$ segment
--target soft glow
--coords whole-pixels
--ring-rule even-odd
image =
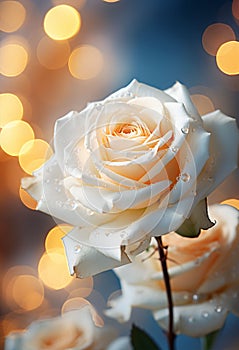
[[[29,266],[25,265],[16,265],[18,266],[14,266],[9,269],[8,269],[3,278],[2,283],[2,296],[6,304],[12,309],[16,308],[16,304],[14,299],[13,296],[13,288],[16,278],[20,275],[34,275],[35,273],[33,269]]]
[[[19,154],[19,163],[22,169],[27,173],[31,175],[32,175],[33,171],[37,170],[40,167],[52,156],[53,152],[50,146],[46,141],[39,139],[34,139],[36,140],[31,140],[25,143],[22,147]]]
[[[19,98],[15,95],[10,93],[4,93],[0,94],[0,127],[2,127],[8,123],[14,120],[18,120],[22,118],[23,114],[23,107],[22,103]]]
[[[2,1],[0,4],[0,30],[9,33],[16,31],[21,27],[25,20],[26,14],[25,8],[24,7],[20,2],[16,1]]]
[[[18,156],[22,147],[26,142],[31,140],[34,139],[34,133],[30,125],[26,122],[19,120],[16,121],[13,121],[5,125],[2,130],[0,136],[0,144],[3,150],[8,154],[14,156]]]
[[[120,1],[121,0],[103,0],[103,1],[108,3],[112,3]]]
[[[237,41],[229,41],[220,46],[219,50],[217,51],[216,60],[218,67],[223,73],[230,75],[235,75],[239,74],[239,42]]]
[[[85,4],[86,0],[73,0],[75,1],[69,0],[52,0],[52,3],[55,5],[65,4],[66,5],[74,5],[74,7],[78,9],[82,8]]]
[[[57,290],[61,289],[65,287],[72,281],[73,277],[69,273],[66,259],[64,254],[57,253],[53,252],[54,253],[43,254],[39,262],[38,266],[38,270],[39,276],[43,283],[50,288]]]
[[[59,5],[52,8],[48,11],[44,19],[44,29],[47,35],[51,38],[55,40],[65,40],[70,38],[77,34],[80,28],[81,24],[81,18],[79,13],[76,9],[71,6],[62,4],[64,5]]]
[[[45,36],[40,41],[37,48],[37,56],[40,63],[45,67],[49,69],[58,69],[66,65],[68,61],[70,54],[70,46],[68,42],[66,41],[55,41]]]
[[[233,0],[232,7],[232,13],[235,18],[239,20],[239,0]]]
[[[70,56],[68,64],[70,72],[74,78],[85,80],[91,79],[97,76],[101,71],[103,67],[103,57],[100,51],[95,47],[88,45],[82,45],[74,50]]]
[[[228,41],[236,40],[235,39],[236,37],[234,32],[232,28],[228,25],[223,23],[216,23],[207,27],[203,34],[202,39],[202,43],[204,48],[206,52],[213,56],[216,56],[217,51],[222,44]]]
[[[44,289],[41,281],[36,278],[36,277],[29,275],[21,275],[17,277],[16,278],[13,284],[13,297],[17,305],[19,305],[21,308],[29,311],[38,308],[42,303],[44,299]]]
[[[11,77],[20,75],[25,69],[27,65],[28,59],[28,54],[26,50],[23,46],[19,44],[10,43],[4,45],[0,47],[0,71],[4,76]]]
[[[64,250],[64,246],[62,241],[62,237],[64,237],[73,227],[69,225],[65,225],[64,224],[56,226],[54,228],[49,231],[45,240],[45,248],[47,253],[55,250],[62,249],[63,252]]]
[[[226,199],[228,200],[224,200],[224,201],[220,203],[223,204],[224,204],[232,206],[239,210],[239,199]]]
[[[35,210],[37,205],[37,201],[36,201],[24,190],[20,187],[19,191],[19,195],[21,200],[24,205],[30,209]]]
[[[195,94],[191,96],[192,101],[196,107],[198,111],[201,116],[210,112],[214,111],[215,109],[215,108],[212,101],[211,102],[210,98],[204,95],[200,94]]]

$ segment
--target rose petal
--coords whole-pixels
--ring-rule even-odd
[[[104,271],[110,269],[129,263],[130,261],[126,254],[121,249],[121,259],[119,260],[113,259],[100,252],[96,249],[92,247],[81,245],[80,247],[77,240],[75,240],[74,236],[70,231],[63,239],[71,275],[75,272],[77,277],[81,278],[85,278],[96,274]]]
[[[237,168],[238,146],[238,131],[235,120],[225,115],[218,110],[208,114],[202,117],[204,126],[207,131],[211,132],[210,143],[210,157],[198,178],[197,182],[197,195],[195,199],[195,203],[204,198],[216,188],[233,170]]]
[[[223,308],[222,301],[218,300],[217,302],[213,301],[207,301],[203,303],[184,306],[174,306],[174,329],[176,333],[181,333],[189,336],[196,337],[200,337],[222,328],[228,313],[227,309]],[[168,326],[168,310],[166,309],[154,312],[154,317],[159,324],[161,326],[166,330]],[[220,312],[216,311],[219,310],[218,306],[220,306]]]
[[[112,342],[107,348],[106,350],[133,350],[133,349],[131,345],[130,338],[126,336],[122,337],[121,337]]]
[[[173,86],[163,91],[172,97],[177,101],[183,103],[187,111],[192,118],[201,123],[202,123],[201,118],[199,114],[190,97],[189,91],[188,90],[184,85],[179,82],[176,82]]]

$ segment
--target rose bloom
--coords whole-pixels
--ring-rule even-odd
[[[133,80],[128,86],[111,95],[103,101],[91,103],[81,112],[71,112],[56,121],[54,136],[55,155],[34,173],[34,177],[23,179],[22,186],[38,201],[37,209],[47,213],[75,227],[64,239],[65,246],[71,273],[80,277],[84,277],[128,263],[148,246],[152,236],[159,236],[174,230],[183,233],[189,230],[183,223],[193,225],[195,233],[190,230],[190,234],[197,235],[201,227],[205,229],[213,225],[207,215],[205,197],[236,168],[238,135],[235,120],[217,110],[201,118],[191,100],[187,89],[179,83],[164,91],[159,90]]]
[[[26,331],[10,333],[6,338],[4,350],[84,350],[105,350],[115,336],[114,331],[106,327],[104,328],[100,328],[96,326],[92,319],[92,312],[89,306],[85,306],[80,309],[67,312],[61,317],[37,321],[33,322]]]
[[[221,328],[229,311],[239,315],[239,227],[238,223],[239,213],[237,209],[226,205],[215,205],[210,208],[210,213],[217,221],[216,225],[207,231],[203,231],[199,237],[195,238],[183,237],[175,233],[170,233],[164,237],[163,243],[168,246],[168,254],[167,258],[168,270],[170,276],[174,309],[174,329],[176,333],[181,333],[191,336],[202,336]],[[132,264],[114,269],[120,280],[122,289],[122,295],[108,302],[111,309],[105,310],[108,316],[116,318],[120,321],[127,321],[130,317],[132,307],[139,307],[152,310],[154,317],[166,331],[168,326],[168,304],[162,272],[155,241],[152,246],[146,251],[137,256]]]

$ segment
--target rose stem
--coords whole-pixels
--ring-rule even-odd
[[[157,242],[160,260],[162,268],[166,290],[168,302],[169,316],[169,323],[167,337],[168,335],[168,340],[169,348],[170,350],[174,350],[174,346],[175,334],[173,328],[173,304],[171,288],[170,282],[170,278],[168,273],[167,264],[167,255],[165,252],[165,248],[163,245],[161,236],[157,237],[155,237],[155,238]]]

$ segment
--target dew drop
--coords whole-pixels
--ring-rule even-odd
[[[217,313],[221,313],[223,309],[221,305],[217,305],[215,308],[215,310]]]
[[[47,184],[49,184],[51,182],[50,179],[46,179],[44,182]]]
[[[192,132],[195,132],[197,130],[194,128],[192,128]]]
[[[202,314],[202,315],[204,318],[208,318],[209,314],[207,311],[203,311]]]
[[[189,128],[187,127],[183,127],[181,130],[183,134],[188,134],[189,132]]]
[[[195,301],[195,303],[199,301],[200,297],[198,294],[193,294],[192,299],[194,303]]]
[[[213,182],[214,178],[213,180],[213,177],[208,177],[207,179],[209,182]]]
[[[190,323],[193,323],[195,321],[194,317],[190,316],[188,319],[189,324]]]
[[[56,201],[57,206],[59,207],[63,207],[64,203],[61,201]]]
[[[81,248],[81,246],[80,245],[76,245],[74,248],[74,251],[76,254],[80,252]]]
[[[187,173],[183,173],[183,175],[182,173],[180,177],[183,182],[188,182],[190,179],[190,175]]]
[[[56,192],[60,193],[62,190],[61,186],[56,186],[55,188]]]
[[[68,199],[66,203],[65,204],[66,209],[71,210],[72,210],[76,209],[77,205],[77,202],[74,200]]]
[[[173,153],[177,153],[179,149],[179,148],[175,146],[174,145],[171,149]]]

